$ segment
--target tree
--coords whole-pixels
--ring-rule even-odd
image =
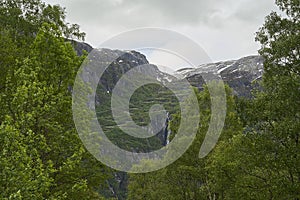
[[[3,111],[5,115],[5,119],[10,119],[11,122],[4,120],[3,125],[3,134],[10,134],[11,140],[5,140],[6,147],[1,150],[3,156],[0,161],[5,161],[1,174],[6,177],[11,177],[9,181],[4,178],[0,185],[4,187],[8,186],[9,189],[7,193],[2,193],[4,199],[15,193],[23,198],[38,199],[42,198],[67,199],[100,198],[96,191],[99,186],[104,183],[103,174],[105,170],[101,164],[95,162],[94,158],[87,153],[78,137],[72,118],[71,105],[72,105],[70,88],[77,70],[81,63],[83,58],[78,57],[70,43],[66,43],[59,30],[54,24],[44,24],[38,33],[32,45],[27,58],[20,62],[20,67],[14,70],[12,74],[6,77],[5,91],[1,94],[1,105],[5,105]],[[18,183],[15,179],[21,174],[27,172],[29,173],[24,175],[24,179],[19,180],[24,184],[11,186]],[[18,155],[24,155],[24,160],[18,156],[9,157],[5,152],[13,151]],[[14,168],[10,163],[18,163],[19,168]],[[39,180],[43,178],[47,180],[41,184]],[[4,168],[11,166],[10,170]],[[34,186],[40,183],[40,187]],[[33,193],[26,192],[32,190]],[[22,172],[23,168],[27,169]],[[44,188],[42,184],[46,184]]]
[[[14,40],[23,45],[30,45],[30,41],[34,39],[37,33],[44,23],[52,24],[56,24],[56,25],[66,38],[70,38],[74,37],[78,39],[84,39],[85,33],[80,32],[78,24],[70,24],[65,21],[66,17],[65,13],[65,9],[57,5],[51,6],[53,5],[46,4],[40,0],[5,0],[0,2],[0,24],[1,28],[5,29],[10,30]]]
[[[263,135],[269,145],[261,147],[266,157],[270,156],[272,164],[269,163],[273,168],[274,177],[269,177],[272,181],[272,190],[278,198],[293,199],[300,199],[300,164],[299,160],[300,150],[300,146],[299,142],[300,136],[300,94],[299,90],[300,86],[300,51],[299,47],[300,39],[300,5],[298,0],[277,0],[276,3],[285,14],[284,18],[278,14],[273,12],[267,17],[264,25],[257,34],[257,39],[262,45],[260,53],[265,59],[264,67],[265,71],[263,83],[264,93],[256,99],[255,104],[257,109],[261,109],[261,115],[257,117],[255,123],[257,132]]]
[[[211,163],[213,159],[219,151],[214,149],[206,158],[199,159],[199,150],[208,129],[211,116],[211,102],[208,87],[205,87],[204,91],[200,92],[196,91],[200,109],[200,125],[195,140],[188,150],[176,161],[164,169],[158,171],[145,174],[131,174],[129,181],[129,199],[183,199],[213,199],[221,196],[228,182],[220,184],[215,181],[220,179],[214,172],[214,165]],[[223,131],[219,142],[216,148],[221,150],[221,146],[231,140],[234,135],[241,135],[242,127],[237,117],[234,99],[231,94],[231,90],[226,85],[225,89],[227,94],[227,112],[224,130]],[[175,137],[180,123],[180,114],[172,115],[172,120],[170,126],[172,131],[172,135],[171,139]],[[209,84],[214,84],[218,88],[218,84],[214,83]],[[218,96],[213,98],[219,98]],[[149,163],[144,164],[149,165]]]
[[[273,12],[266,18],[266,22],[257,34],[256,40],[262,44],[262,48],[259,52],[265,59],[264,67],[265,71],[263,78],[262,85],[263,91],[256,93],[254,100],[243,101],[240,105],[239,110],[245,112],[240,114],[242,118],[244,126],[243,134],[235,137],[228,144],[224,143],[217,148],[212,160],[211,160],[214,176],[219,178],[215,180],[217,187],[226,184],[223,199],[288,199],[295,200],[300,198],[300,164],[299,160],[300,150],[299,142],[300,126],[300,94],[299,90],[300,86],[300,74],[299,61],[300,53],[299,49],[300,35],[300,12],[299,1],[287,0],[277,0],[276,3],[284,14],[284,18],[275,12]]]
[[[26,136],[17,129],[14,126],[11,119],[7,118],[6,123],[0,126],[0,140],[1,144],[0,159],[1,160],[0,164],[1,176],[0,189],[1,191],[0,198],[15,199],[42,199],[45,195],[49,193],[50,186],[53,182],[52,178],[48,176],[51,171],[51,162],[44,165],[36,148],[30,148],[29,144],[38,141],[36,135],[29,129]],[[46,145],[44,140],[39,140],[40,148],[46,147]]]
[[[16,61],[21,61],[27,57],[31,46],[37,34],[44,23],[55,24],[57,28],[63,35],[67,39],[84,39],[85,33],[80,32],[78,24],[70,24],[66,22],[65,8],[64,9],[57,5],[54,6],[45,4],[40,0],[5,0],[0,2],[0,42],[1,46],[0,53],[1,58],[0,65],[1,74],[0,77],[0,93],[4,87],[5,78],[9,72],[11,77],[15,69],[20,67],[20,62]]]

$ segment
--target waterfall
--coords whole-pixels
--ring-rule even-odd
[[[163,144],[164,146],[168,145],[170,141],[169,142],[169,137],[171,133],[170,129],[169,131],[169,126],[170,116],[169,112],[167,112],[167,116],[165,124],[164,137],[164,144]]]

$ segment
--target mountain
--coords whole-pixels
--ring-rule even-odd
[[[263,72],[263,64],[264,60],[261,56],[256,55],[252,56],[248,56],[237,60],[226,61],[199,65],[197,68],[184,68],[177,71],[174,76],[179,75],[185,78],[189,81],[191,85],[200,89],[201,91],[204,81],[200,74],[207,73],[220,74],[224,82],[230,86],[233,90],[235,95],[241,97],[251,97],[251,91],[258,88],[257,81],[261,80]],[[118,77],[126,71],[130,69],[139,65],[149,64],[149,68],[153,76],[156,76],[159,81],[164,83],[170,81],[174,79],[174,77],[162,72],[154,65],[150,65],[146,57],[142,54],[138,52],[134,51],[129,51],[123,52],[119,50],[113,50],[105,49],[99,55],[100,60],[108,57],[112,55],[120,55],[121,57],[114,62],[115,68],[119,66],[121,70],[122,69],[128,69],[126,70],[117,71],[113,70],[110,72],[112,77]],[[74,46],[76,51],[78,55],[82,55],[83,50],[89,53],[94,49],[88,44],[81,42],[77,42],[73,41]],[[102,82],[102,85],[107,88],[109,88],[108,83]]]
[[[263,72],[263,65],[264,59],[260,56],[249,56],[237,60],[227,61],[214,63],[204,64],[196,68],[187,68],[178,70],[177,73],[181,75],[189,81],[191,85],[195,86],[201,90],[203,86],[204,82],[200,74],[207,73],[220,74],[224,82],[230,86],[233,90],[235,95],[241,97],[251,97],[251,91],[258,88],[258,84],[255,82],[261,80]]]
[[[133,137],[123,132],[120,128],[120,126],[126,126],[127,122],[126,120],[117,124],[116,123],[112,114],[111,105],[111,100],[113,89],[115,88],[121,77],[132,69],[141,65],[145,67],[139,69],[139,72],[146,76],[140,77],[143,79],[150,75],[158,81],[169,81],[168,76],[160,71],[155,65],[151,65],[143,54],[135,51],[125,51],[105,49],[91,51],[87,59],[89,64],[96,67],[86,68],[87,72],[91,75],[83,78],[83,80],[87,82],[93,82],[98,81],[99,77],[95,76],[95,73],[90,69],[107,67],[100,78],[96,94],[95,104],[98,121],[109,140],[119,147],[128,151],[135,152],[147,152],[159,149],[166,143],[167,138],[168,126],[167,119],[164,121],[153,119],[155,120],[150,120],[149,114],[149,110],[153,104],[164,105],[167,110],[171,113],[178,112],[173,108],[176,108],[176,98],[165,88],[158,87],[157,85],[146,85],[133,94],[130,100],[129,111],[134,122],[140,126],[145,126],[151,122],[152,127],[163,127],[158,133],[157,135],[146,139]],[[127,174],[122,172],[115,172],[113,179],[108,181],[109,191],[105,190],[101,191],[102,194],[106,194],[107,197],[116,197],[119,199],[125,199],[127,183]],[[127,92],[127,89],[131,87],[125,84],[131,84],[130,81],[122,85],[123,92]],[[157,131],[149,129],[150,132],[157,132]],[[138,77],[130,77],[129,78],[135,79]],[[77,49],[77,53],[82,50]],[[81,45],[76,46],[80,47]]]
[[[121,77],[132,69],[141,65],[145,67],[138,70],[146,77],[148,75],[153,77],[159,82],[165,84],[174,81],[179,81],[175,77],[186,78],[190,84],[202,91],[204,82],[201,76],[202,73],[213,74],[220,74],[223,80],[234,90],[234,94],[240,97],[251,97],[251,90],[259,87],[255,82],[261,79],[263,71],[263,59],[259,56],[249,56],[237,60],[213,63],[200,65],[196,68],[186,68],[178,70],[175,74],[170,75],[160,71],[158,67],[149,63],[146,56],[136,51],[125,51],[106,49],[101,49],[93,51],[93,49],[90,45],[83,43],[76,43],[75,49],[80,56],[84,50],[90,53],[88,57],[90,62],[98,67],[107,67],[99,81],[95,102],[98,121],[108,138],[119,147],[132,152],[149,152],[160,148],[168,143],[168,121],[171,115],[180,111],[178,103],[175,96],[167,88],[159,87],[156,85],[147,85],[136,91],[130,99],[129,113],[136,124],[140,126],[145,126],[151,122],[154,127],[159,124],[163,123],[163,127],[156,136],[147,139],[135,138],[122,132],[118,126],[126,126],[127,121],[117,125],[112,115],[111,106],[111,98],[112,92]],[[108,197],[114,197],[120,199],[125,199],[128,181],[128,177],[126,173],[120,172],[115,172],[113,180],[108,180],[109,190],[100,191]],[[166,121],[150,120],[149,115],[149,110],[153,104],[162,104],[169,114],[168,115]],[[84,81],[94,81],[99,79],[95,76],[83,77]],[[130,80],[127,85],[122,85],[126,93],[126,88],[130,88]],[[88,74],[94,74],[91,70]],[[135,79],[136,77],[128,77]],[[151,132],[152,130],[146,130]]]
[[[130,98],[129,112],[134,122],[138,125],[148,128],[147,132],[159,132],[156,137],[152,137],[147,139],[137,138],[123,133],[119,126],[117,126],[111,110],[111,99],[113,90],[123,75],[129,72],[133,69],[138,69],[141,74],[140,80],[146,80],[147,76],[152,77],[159,83],[165,85],[171,82],[175,82],[180,85],[180,79],[186,79],[192,86],[196,87],[201,91],[205,83],[202,77],[203,74],[208,74],[220,75],[225,83],[229,85],[233,90],[234,94],[239,97],[244,97],[251,98],[251,91],[259,88],[257,81],[261,80],[263,72],[263,58],[259,56],[249,56],[236,60],[205,64],[200,65],[195,68],[186,68],[178,70],[175,74],[171,75],[160,71],[158,67],[149,63],[146,56],[136,51],[126,51],[106,49],[99,49],[92,51],[92,47],[84,43],[77,43],[75,48],[79,55],[84,50],[92,53],[88,56],[91,63],[97,67],[107,67],[99,81],[95,103],[99,123],[101,124],[103,129],[107,134],[109,138],[124,149],[137,152],[146,152],[155,150],[168,143],[168,136],[166,128],[158,131],[154,129],[163,123],[167,124],[167,118],[165,122],[158,120],[150,120],[149,111],[154,104],[162,104],[169,115],[180,112],[178,101],[175,95],[169,89],[154,84],[150,85],[146,85],[137,90]],[[127,77],[128,81],[123,82],[122,89],[120,96],[130,93],[130,89],[137,84],[131,81],[139,77],[131,75]],[[98,77],[91,76],[89,77],[84,77],[85,81],[98,81]],[[129,126],[130,123],[125,116],[121,126],[124,127]],[[146,125],[152,123],[150,128]],[[88,74],[94,74],[92,71]]]
[[[129,111],[131,116],[135,123],[146,128],[151,121],[151,126],[145,131],[150,132],[158,132],[157,136],[154,136],[146,139],[136,138],[126,134],[125,135],[119,126],[130,128],[130,122],[125,117],[121,124],[116,125],[115,120],[112,114],[111,105],[111,99],[113,90],[122,77],[132,69],[137,68],[142,77],[137,77],[137,75],[129,75],[122,84],[122,88],[119,92],[119,96],[123,96],[130,93],[130,89],[140,81],[144,81],[149,77],[153,77],[158,82],[170,82],[170,76],[160,71],[157,66],[150,64],[144,55],[135,51],[125,51],[105,49],[100,49],[92,52],[89,56],[90,64],[100,68],[107,67],[100,79],[98,84],[97,93],[95,101],[98,120],[109,139],[113,141],[120,147],[129,151],[142,152],[152,151],[161,148],[162,145],[166,143],[165,130],[153,130],[157,127],[161,127],[165,126],[166,121],[162,122],[159,118],[150,120],[149,111],[154,104],[164,105],[165,109],[170,113],[174,113],[177,112],[176,108],[177,103],[176,98],[168,89],[155,84],[149,84],[137,89],[130,98]],[[90,77],[82,77],[86,81],[98,81],[99,77],[92,76]],[[124,104],[123,100],[120,98],[120,104]],[[88,74],[94,74],[91,70]],[[94,80],[88,80],[89,78]]]

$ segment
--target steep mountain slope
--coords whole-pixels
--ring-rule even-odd
[[[151,151],[155,149],[159,149],[165,142],[164,134],[165,130],[155,131],[152,128],[147,131],[154,132],[159,131],[158,136],[147,139],[135,138],[123,133],[120,127],[123,127],[131,123],[126,119],[117,125],[112,115],[111,102],[113,90],[116,86],[124,74],[130,74],[128,72],[138,66],[144,66],[138,69],[141,81],[151,76],[158,84],[147,84],[142,87],[137,89],[130,98],[129,111],[131,116],[135,123],[146,128],[150,121],[149,111],[154,104],[164,105],[166,110],[170,113],[178,112],[173,109],[176,108],[176,99],[172,93],[167,88],[159,86],[159,81],[169,81],[167,75],[160,72],[156,66],[149,64],[145,56],[135,51],[125,51],[105,49],[94,50],[89,56],[88,59],[88,64],[94,66],[93,69],[106,68],[100,79],[96,75],[90,68],[86,68],[88,76],[84,76],[83,79],[86,82],[98,82],[97,94],[96,97],[95,102],[98,120],[108,137],[122,148],[132,151]],[[122,90],[119,96],[123,96],[130,93],[130,89],[137,83],[130,81],[138,79],[137,75],[133,76],[129,75],[126,81],[122,83]],[[160,123],[162,128],[165,122],[158,120],[151,120],[152,127],[158,127]],[[119,104],[124,105],[123,99],[119,98]]]
[[[200,89],[201,89],[204,83],[203,78],[202,80],[201,74],[205,73],[209,73],[220,74],[224,82],[230,86],[234,90],[234,94],[238,96],[251,97],[251,91],[259,86],[254,82],[262,78],[263,70],[263,63],[264,61],[262,57],[258,56],[249,56],[237,60],[206,64],[201,65],[197,68],[188,68],[182,69],[177,71],[177,74],[183,75],[192,85]]]
[[[200,89],[201,89],[204,82],[201,76],[202,73],[219,73],[226,84],[227,83],[234,91],[235,95],[240,96],[251,97],[251,91],[259,86],[254,82],[261,79],[263,72],[263,64],[264,60],[261,56],[257,56],[249,56],[236,60],[227,61],[214,63],[203,64],[195,68],[184,68],[177,71],[175,75],[180,75],[187,79],[192,85]],[[124,52],[116,50],[114,51],[107,49],[101,53],[107,56],[111,54],[116,54],[123,55],[123,59],[119,59],[115,64],[120,66],[122,68],[127,67],[131,68],[140,65],[149,63],[145,56],[137,52],[133,51],[124,53]],[[156,66],[152,65],[152,73],[156,74],[157,78],[160,82],[164,82],[172,80],[173,78],[167,74],[160,71]],[[78,55],[82,55],[83,50],[89,53],[94,49],[88,44],[80,42],[74,42],[74,46],[76,51]],[[100,55],[100,60],[106,57]],[[113,74],[118,72],[111,71],[112,75]],[[103,85],[107,85],[106,83],[102,83]]]
[[[89,55],[90,62],[99,67],[103,67],[109,65],[100,79],[95,102],[99,121],[109,138],[114,141],[123,148],[129,150],[145,152],[160,148],[163,145],[167,143],[166,130],[162,130],[156,135],[159,137],[154,137],[147,139],[135,138],[131,136],[124,134],[114,120],[111,109],[111,100],[112,92],[116,85],[123,75],[138,66],[144,65],[145,67],[139,69],[142,75],[154,77],[157,81],[163,85],[172,81],[180,84],[175,77],[186,78],[192,86],[202,89],[205,83],[202,77],[203,74],[219,74],[222,78],[233,90],[235,95],[251,98],[251,92],[254,88],[258,88],[257,82],[261,79],[263,71],[263,59],[259,56],[249,56],[237,60],[214,63],[204,64],[196,68],[187,68],[179,70],[173,76],[160,71],[157,66],[150,64],[144,55],[135,51],[125,51],[105,49],[101,49],[93,51],[91,47],[84,43],[77,43],[76,50],[79,54],[83,49],[93,53]],[[169,89],[162,87],[157,84],[149,84],[142,87],[134,92],[130,100],[130,106],[129,111],[133,120],[140,126],[145,126],[150,123],[149,112],[150,108],[155,104],[163,104],[168,113],[172,114],[179,111],[178,101],[173,93]],[[129,91],[130,85],[123,85],[124,89],[123,93]],[[86,82],[90,78],[97,82],[98,77],[92,76],[86,78]],[[153,125],[163,123],[156,120]],[[126,126],[127,122],[125,120],[121,126]],[[134,79],[137,77],[128,77]],[[93,72],[88,73],[93,74]]]
[[[145,66],[140,72],[144,75],[150,75],[157,80],[164,81],[168,81],[168,76],[160,71],[155,65],[150,65],[145,56],[135,51],[125,51],[105,49],[92,51],[89,57],[89,63],[98,67],[107,67],[99,80],[95,102],[98,121],[107,137],[120,148],[133,152],[147,152],[159,149],[166,143],[167,137],[166,132],[168,132],[167,127],[167,121],[160,121],[156,120],[152,121],[154,127],[158,124],[163,124],[163,129],[159,131],[157,135],[150,138],[143,139],[141,138],[135,138],[123,132],[119,127],[126,125],[126,121],[122,124],[116,124],[112,114],[111,105],[112,92],[121,77],[132,69],[141,65]],[[130,99],[129,111],[134,122],[140,126],[144,126],[148,125],[150,121],[149,114],[149,110],[153,104],[158,104],[163,105],[168,112],[173,113],[177,112],[176,98],[167,89],[154,84],[148,84],[134,92],[134,93]],[[106,194],[107,197],[116,197],[119,199],[125,199],[127,183],[127,174],[122,172],[115,172],[113,179],[108,181],[109,191],[105,190],[101,191],[102,194]],[[91,82],[98,81],[99,77],[97,77],[93,71],[88,71],[91,76],[82,78],[85,82],[93,81]],[[127,85],[123,85],[124,92],[130,87]]]
[[[154,137],[145,139],[135,138],[122,132],[114,120],[111,109],[111,95],[113,90],[121,77],[132,69],[140,65],[146,65],[142,74],[147,74],[155,77],[158,82],[165,83],[172,81],[176,81],[174,77],[178,77],[185,78],[194,86],[202,90],[204,82],[200,74],[207,73],[220,74],[223,79],[234,91],[237,96],[251,97],[251,91],[258,86],[255,81],[261,79],[263,71],[263,59],[258,56],[251,56],[232,61],[213,63],[201,65],[196,68],[187,68],[178,70],[174,76],[169,75],[160,71],[157,66],[151,65],[143,54],[135,51],[125,51],[105,49],[102,49],[92,52],[92,63],[100,67],[110,64],[103,74],[99,82],[95,101],[98,120],[105,133],[110,140],[118,146],[126,150],[136,152],[149,152],[160,148],[168,143],[168,125],[169,115],[179,111],[179,106],[175,96],[167,89],[154,84],[145,86],[137,90],[131,97],[129,111],[133,119],[138,125],[143,126],[147,125],[150,121],[149,114],[149,110],[153,104],[162,104],[169,113],[167,120],[163,122],[153,122],[156,123],[164,123],[165,127]],[[125,199],[127,187],[127,173],[115,172],[113,179],[108,181],[110,190],[100,191],[108,197],[116,197],[119,199]],[[76,50],[80,55],[83,50],[91,52],[92,48],[84,43],[81,43],[76,45]],[[94,81],[99,79],[95,76],[90,76]],[[91,81],[86,76],[84,81]],[[113,62],[109,62],[113,58],[117,58]],[[124,84],[124,88],[129,87]]]

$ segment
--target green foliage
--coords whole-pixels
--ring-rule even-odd
[[[5,1],[0,3],[1,18],[6,19],[2,22],[0,40],[1,45],[0,52],[2,56],[1,69],[4,73],[1,77],[0,103],[1,107],[0,126],[1,141],[0,158],[1,179],[0,184],[0,199],[101,199],[98,193],[99,187],[104,187],[105,181],[108,177],[108,171],[85,150],[76,132],[72,117],[72,108],[71,89],[77,70],[84,58],[77,56],[71,44],[65,40],[67,25],[64,21],[64,12],[57,6],[47,6],[39,1]],[[32,15],[36,8],[42,15]],[[75,29],[69,32],[76,33]]]
[[[5,0],[0,2],[0,110],[0,199],[103,199],[99,193],[109,196],[107,191],[120,187],[125,191],[117,192],[119,196],[126,196],[127,175],[107,169],[87,152],[78,137],[72,120],[71,99],[72,84],[78,69],[84,58],[77,56],[71,44],[65,41],[74,38],[83,39],[84,34],[79,31],[78,25],[71,25],[65,22],[65,10],[59,6],[47,5],[39,0]],[[300,21],[299,0],[277,0],[276,3],[284,13],[284,17],[274,12],[267,17],[264,25],[257,34],[256,40],[263,44],[260,53],[265,59],[265,71],[262,84],[263,91],[256,93],[253,99],[235,99],[226,85],[227,112],[224,129],[217,145],[207,157],[199,159],[199,150],[204,140],[211,119],[219,116],[212,116],[211,110],[212,100],[207,87],[202,91],[197,93],[200,111],[200,122],[194,142],[182,157],[166,168],[148,174],[129,174],[128,199],[279,199],[295,200],[300,199],[300,148],[299,144],[300,132],[300,69],[299,65]],[[130,104],[130,112],[135,122],[140,125],[146,125],[149,121],[148,111],[154,103],[164,104],[165,108],[173,115],[169,126],[172,133],[170,140],[176,137],[181,118],[181,113],[174,114],[179,107],[170,92],[154,85],[149,85],[133,94]],[[108,103],[97,109],[99,120],[112,141],[121,141],[124,148],[130,150],[133,146],[136,151],[146,152],[161,147],[160,140],[155,138],[144,143],[122,135],[120,130],[115,129]],[[111,97],[106,92],[106,88],[98,88],[101,99],[105,101]],[[198,127],[187,127],[184,131],[191,132]],[[122,183],[118,183],[111,175],[118,176]],[[106,77],[108,82],[113,82],[115,77]],[[216,96],[214,101],[219,102],[221,97]],[[154,163],[145,161],[145,167]],[[195,117],[192,107],[190,118]]]
[[[267,17],[264,25],[257,34],[257,39],[262,45],[260,52],[265,59],[264,67],[265,71],[262,84],[264,91],[256,93],[254,100],[238,100],[238,104],[239,116],[242,121],[244,128],[243,134],[235,136],[226,143],[222,143],[215,149],[215,153],[210,159],[213,174],[214,186],[221,196],[217,195],[221,199],[299,199],[300,195],[300,164],[299,160],[300,150],[299,142],[300,124],[299,115],[300,117],[300,95],[299,90],[300,86],[299,59],[300,54],[299,49],[300,29],[299,18],[299,1],[280,0],[276,2],[282,11],[285,12],[285,18],[274,12]]]
[[[37,33],[44,23],[54,24],[58,27],[59,31],[63,33],[65,37],[70,38],[75,37],[79,39],[84,39],[85,34],[80,32],[78,24],[73,24],[71,25],[65,21],[66,17],[65,13],[65,9],[57,5],[52,6],[46,4],[40,0],[5,0],[0,2],[0,27],[11,31],[12,37],[15,41],[18,41],[18,44],[28,45],[27,41],[28,42],[32,41]]]
[[[97,94],[99,99],[101,99],[101,104],[97,105],[96,108],[99,123],[100,123],[105,133],[110,140],[121,148],[129,151],[133,150],[137,152],[147,152],[160,149],[163,143],[161,138],[164,133],[163,129],[159,134],[160,138],[156,136],[149,138],[145,139],[135,138],[123,132],[114,121],[111,111],[111,101],[110,103],[111,94],[107,94],[106,89],[98,87]],[[131,97],[129,105],[129,111],[132,118],[135,123],[140,126],[147,126],[150,122],[149,111],[151,107],[156,104],[163,105],[167,112],[171,113],[175,113],[179,110],[178,107],[178,102],[174,94],[168,89],[159,85],[155,84],[149,84],[137,89]],[[107,75],[104,74],[105,79],[111,80],[105,76]]]
[[[145,199],[179,199],[286,199],[296,200],[300,198],[300,164],[299,160],[300,150],[299,142],[300,134],[300,73],[299,62],[300,54],[299,50],[300,36],[300,16],[299,1],[287,0],[279,0],[275,2],[285,14],[285,18],[274,12],[267,17],[264,25],[257,34],[256,40],[263,44],[260,53],[265,59],[265,71],[262,84],[263,91],[255,93],[255,99],[235,99],[227,95],[227,113],[225,126],[221,137],[217,145],[211,153],[204,159],[198,159],[197,154],[211,118],[209,94],[206,89],[198,95],[199,104],[201,112],[201,122],[196,139],[193,144],[183,156],[165,169],[152,173],[140,175],[131,175],[129,196],[132,200],[141,196]],[[176,132],[180,119],[180,115],[175,115],[170,126],[175,138]],[[138,188],[139,182],[144,184]],[[164,189],[156,191],[160,187]]]
[[[1,181],[0,187],[1,193],[1,198],[14,199],[40,199],[49,193],[49,188],[53,181],[49,174],[51,171],[51,162],[43,164],[37,149],[32,148],[28,145],[39,141],[39,143],[43,149],[46,145],[44,139],[35,135],[30,129],[26,134],[26,136],[23,134],[12,125],[11,121],[8,117],[6,124],[2,124],[0,128],[1,153],[0,157]]]
[[[158,171],[140,175],[134,174],[130,174],[129,185],[129,199],[208,199],[213,199],[213,196],[219,192],[215,187],[213,178],[212,165],[210,159],[215,153],[215,149],[207,158],[199,159],[199,150],[206,134],[211,117],[211,101],[209,92],[207,86],[203,91],[197,94],[200,110],[200,126],[196,137],[192,145],[184,154],[184,155],[172,164],[164,169]],[[217,146],[220,146],[235,135],[241,134],[242,127],[237,117],[235,105],[230,89],[226,86],[227,98],[227,113],[224,130]],[[180,122],[180,117],[178,114],[172,116],[173,120],[170,124],[173,138],[176,137],[177,130]]]

